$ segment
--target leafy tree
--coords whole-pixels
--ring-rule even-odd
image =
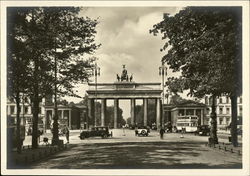
[[[98,22],[87,17],[85,18],[78,15],[80,8],[68,7],[55,7],[51,8],[43,7],[30,8],[12,8],[11,11],[17,11],[24,14],[24,19],[19,32],[15,37],[20,39],[21,42],[25,44],[24,52],[27,54],[28,63],[28,75],[26,79],[28,80],[28,93],[31,97],[33,110],[33,124],[32,145],[33,149],[37,147],[37,129],[38,121],[39,103],[46,94],[53,92],[55,100],[55,114],[53,128],[53,141],[58,141],[58,125],[57,121],[58,117],[57,110],[57,95],[65,95],[78,96],[73,92],[74,84],[86,82],[91,74],[91,71],[93,59],[90,59],[88,56],[93,54],[100,45],[95,44],[95,28]]]
[[[20,28],[22,24],[25,19],[25,13],[22,13],[14,12],[12,13],[8,13],[7,34],[7,64],[8,62],[7,71],[7,94],[8,98],[12,99],[12,97],[15,101],[17,110],[16,111],[16,134],[17,150],[19,154],[21,152],[21,148],[20,129],[20,115],[21,107],[20,109],[21,98],[21,94],[27,91],[27,83],[26,76],[28,75],[27,68],[28,61],[26,58],[28,57],[24,50],[25,46],[25,44],[17,37],[16,37],[20,32]]]
[[[181,77],[175,79],[171,79],[168,83],[169,87],[175,92],[185,90],[189,90],[190,96],[202,97],[206,94],[211,94],[214,102],[216,97],[225,94],[230,96],[232,104],[232,125],[233,126],[231,133],[234,146],[237,146],[237,139],[235,118],[237,120],[237,96],[241,94],[242,90],[242,79],[241,66],[242,62],[241,39],[241,7],[188,7],[173,16],[169,16],[169,14],[164,14],[164,20],[157,24],[149,31],[155,34],[162,33],[163,35],[162,39],[167,40],[161,51],[169,51],[163,56],[162,60],[167,63],[174,72],[179,71],[182,73]],[[215,108],[215,103],[212,104],[211,123],[212,128],[211,137],[214,143],[217,143],[216,125],[217,127]],[[176,85],[182,86],[176,89]]]
[[[183,99],[182,97],[179,96],[181,95],[174,95],[171,97],[170,104],[172,104],[176,105],[187,102],[190,100]]]

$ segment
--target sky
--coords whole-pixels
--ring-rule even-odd
[[[98,78],[98,83],[112,83],[116,81],[116,73],[121,74],[123,64],[125,65],[129,75],[133,74],[133,78],[135,82],[161,82],[161,78],[158,71],[161,64],[161,58],[166,52],[159,52],[165,42],[160,38],[163,36],[155,36],[148,31],[153,28],[153,25],[163,20],[163,13],[168,13],[172,15],[176,14],[182,7],[90,7],[81,9],[80,16],[87,16],[93,19],[98,19],[99,23],[97,27],[96,42],[101,43],[101,47],[96,52],[94,56],[98,58],[97,64],[100,68],[100,75]],[[123,109],[125,118],[129,117],[130,101],[121,101],[118,105]],[[87,88],[87,85],[78,85],[76,89],[79,95],[83,96]],[[72,98],[65,98],[69,101],[79,102],[82,99]],[[174,74],[168,69],[168,76],[172,76]],[[143,101],[137,101],[136,104],[141,104]],[[111,101],[106,104],[111,105]]]

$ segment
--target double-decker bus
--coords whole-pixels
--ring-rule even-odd
[[[178,117],[176,124],[177,130],[180,131],[184,130],[186,132],[195,132],[197,130],[198,122],[198,116],[193,115],[191,116],[182,116]]]

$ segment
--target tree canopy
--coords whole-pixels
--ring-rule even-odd
[[[201,97],[207,94],[219,95],[223,93],[231,95],[232,94],[241,94],[242,88],[242,72],[241,67],[242,63],[241,50],[241,7],[187,7],[175,15],[164,14],[164,20],[153,26],[153,29],[149,31],[155,35],[162,33],[162,39],[167,41],[161,50],[168,52],[163,56],[162,61],[166,62],[174,72],[179,71],[182,73],[181,78],[170,78],[167,83],[174,92],[188,89],[190,94],[194,96]],[[177,90],[175,85],[177,84],[179,88]]]
[[[72,7],[11,7],[7,9],[8,19],[8,54],[8,62],[10,69],[8,69],[8,75],[10,94],[14,93],[14,88],[24,86],[21,91],[25,91],[31,98],[33,110],[33,124],[32,147],[37,148],[37,126],[39,107],[39,101],[48,94],[54,94],[56,99],[57,94],[64,95],[77,96],[73,88],[78,83],[87,82],[92,73],[93,61],[91,57],[100,45],[95,43],[95,39],[97,20],[79,16],[80,8]],[[24,76],[18,81],[20,73]],[[17,70],[15,66],[20,66],[21,69]]]

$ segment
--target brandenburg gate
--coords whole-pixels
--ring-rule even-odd
[[[114,100],[114,128],[117,128],[118,109],[119,105],[119,99],[130,99],[131,103],[131,125],[135,125],[135,99],[143,99],[143,107],[144,111],[143,126],[147,126],[148,113],[147,112],[148,99],[156,99],[156,123],[158,130],[161,125],[161,95],[162,91],[161,87],[161,83],[137,83],[133,81],[132,74],[129,78],[124,64],[122,73],[120,77],[117,73],[117,81],[113,83],[88,83],[89,89],[87,90],[88,98],[88,115],[89,119],[95,119],[94,100],[101,100],[101,126],[105,126],[106,107],[106,103],[107,99]]]

